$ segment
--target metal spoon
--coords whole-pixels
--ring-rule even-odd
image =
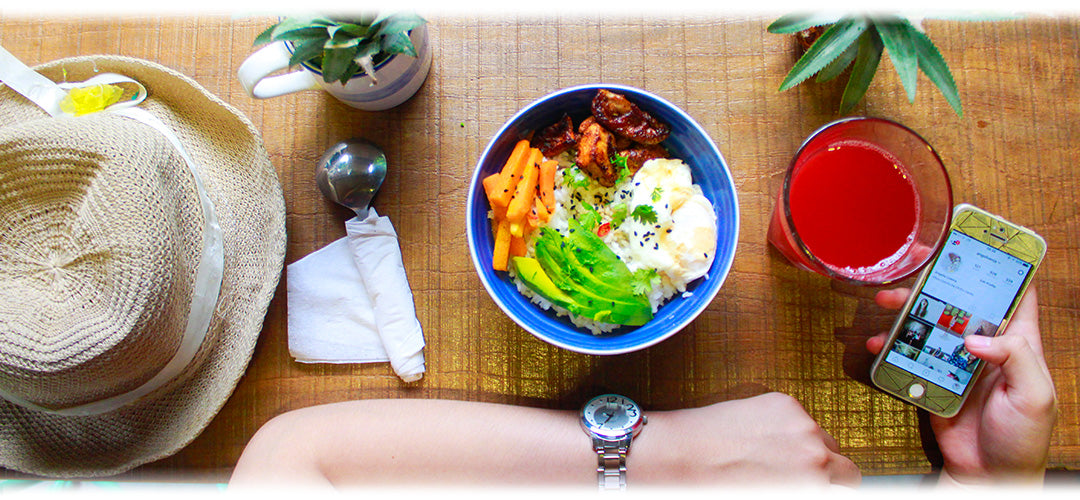
[[[385,178],[387,169],[386,157],[382,150],[369,141],[361,139],[350,139],[336,144],[327,150],[321,158],[316,168],[316,184],[325,197],[334,202],[353,210],[362,221],[367,217],[370,204]]]

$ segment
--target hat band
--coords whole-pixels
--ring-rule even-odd
[[[130,391],[93,402],[65,408],[48,408],[40,406],[0,389],[0,397],[10,402],[33,410],[60,415],[93,415],[111,411],[128,404],[156,390],[175,378],[194,360],[207,335],[221,288],[224,262],[222,233],[213,204],[206,191],[199,167],[175,134],[163,121],[144,109],[134,107],[146,97],[145,87],[134,79],[114,74],[101,74],[82,83],[133,83],[139,88],[134,100],[113,105],[105,110],[136,120],[153,128],[163,135],[181,155],[194,179],[204,218],[202,227],[203,245],[193,284],[193,294],[186,326],[179,346],[173,356],[160,371],[140,386]],[[52,116],[64,114],[60,109],[60,101],[67,95],[62,87],[28,67],[0,46],[0,81],[36,104]],[[78,86],[65,83],[64,88]]]

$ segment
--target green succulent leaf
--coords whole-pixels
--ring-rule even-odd
[[[854,62],[852,71],[841,99],[840,113],[845,113],[849,111],[860,101],[867,91],[878,67],[883,50],[883,44],[875,28],[863,32],[859,39],[857,56]]]
[[[387,35],[395,33],[404,33],[421,26],[426,23],[425,19],[413,13],[393,13],[395,14],[380,15],[372,25],[376,35]]]
[[[785,15],[779,18],[767,27],[768,33],[781,34],[787,34],[796,33],[812,27],[835,23],[840,20],[840,15],[833,15],[817,13],[798,13]]]
[[[340,25],[339,29],[344,32],[352,36],[359,38],[368,38],[368,34],[369,26],[365,26],[351,23],[344,23]]]
[[[325,40],[327,37],[327,32],[326,28],[318,27],[308,27],[306,28],[301,28],[284,32],[274,36],[274,41],[288,41],[295,42],[316,39]]]
[[[784,91],[797,85],[829,64],[844,52],[869,26],[869,22],[863,18],[844,18],[827,29],[796,63],[780,86],[780,91]]]
[[[288,65],[293,66],[318,57],[322,54],[325,42],[325,38],[312,38],[310,39],[294,41],[294,49]]]
[[[414,45],[409,37],[406,33],[393,33],[385,35],[382,44],[383,51],[389,54],[405,54],[416,58],[418,55]]]
[[[858,52],[858,44],[851,44],[845,51],[832,62],[820,71],[816,78],[816,82],[827,82],[839,76],[855,59]]]
[[[916,30],[912,27],[909,31],[913,39],[918,59],[918,66],[938,88],[957,115],[963,118],[960,96],[954,80],[946,62],[932,41],[923,33]]]
[[[253,43],[253,46],[257,46],[265,44],[273,41],[272,38],[273,32],[276,26],[276,24],[268,27],[256,37]]]
[[[875,25],[880,35],[884,45],[890,56],[893,65],[906,92],[909,102],[914,102],[917,87],[918,65],[918,58],[914,42],[911,33],[917,30],[906,19],[892,18],[875,21]]]
[[[332,83],[336,81],[345,84],[352,75],[348,71],[350,64],[353,60],[358,49],[359,40],[354,38],[338,37],[334,40],[329,41],[324,44],[322,66],[323,78],[326,83]]]

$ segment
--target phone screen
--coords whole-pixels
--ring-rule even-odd
[[[954,229],[949,235],[908,315],[904,319],[897,338],[883,361],[959,395],[963,393],[980,361],[965,350],[963,339],[969,335],[995,336],[1032,268],[1031,264],[973,238]]]

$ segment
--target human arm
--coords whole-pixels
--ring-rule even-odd
[[[574,412],[472,402],[409,399],[353,401],[300,409],[275,417],[256,433],[241,456],[229,484],[233,486],[285,483],[342,487],[361,484],[527,484],[596,486],[597,457]],[[627,460],[629,485],[645,485],[776,481],[857,484],[860,473],[850,461],[837,453],[836,443],[818,427],[794,399],[777,393],[679,411],[646,411],[649,422],[633,443]]]
[[[987,363],[960,412],[952,418],[931,417],[930,421],[944,459],[942,483],[967,485],[1003,482],[1038,484],[1042,482],[1048,457],[1050,436],[1057,414],[1054,387],[1044,359],[1038,324],[1037,295],[1032,286],[1023,298],[1005,332],[997,337],[968,336],[965,340],[967,350]],[[899,310],[911,292],[906,289],[880,291],[874,299],[880,306]],[[883,333],[867,339],[867,348],[875,354],[880,352],[888,335]]]

